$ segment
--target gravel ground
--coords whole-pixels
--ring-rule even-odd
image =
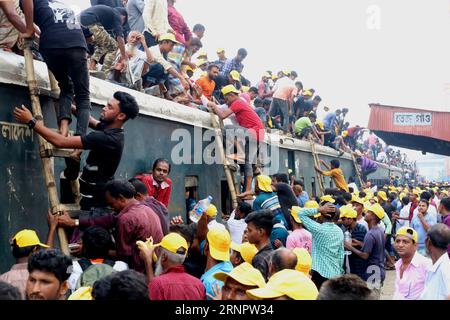
[[[392,300],[393,295],[395,290],[395,280],[396,274],[395,270],[386,270],[386,276],[383,287],[381,293],[381,300]]]

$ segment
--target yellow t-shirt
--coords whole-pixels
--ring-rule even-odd
[[[323,175],[326,176],[331,176],[337,188],[338,188],[347,192],[349,192],[348,186],[345,180],[342,170],[339,168],[338,168],[331,169],[333,170],[323,172]]]

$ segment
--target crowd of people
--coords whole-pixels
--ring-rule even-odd
[[[131,1],[96,1],[76,18],[72,11],[57,1],[37,0],[22,0],[15,2],[0,2],[0,8],[16,33],[11,50],[18,50],[17,40],[39,34],[39,53],[57,80],[61,91],[58,117],[59,131],[48,128],[25,107],[15,108],[14,117],[55,146],[75,150],[73,156],[67,159],[63,176],[69,180],[80,180],[81,212],[77,218],[66,212],[60,215],[48,214],[49,229],[45,245],[32,228],[19,231],[11,238],[12,253],[16,261],[11,270],[0,276],[0,298],[40,300],[218,300],[279,299],[289,300],[342,299],[379,299],[387,269],[395,269],[397,273],[394,299],[450,299],[450,201],[448,184],[420,185],[392,177],[389,185],[372,186],[367,176],[378,169],[375,160],[405,162],[405,158],[384,147],[372,132],[365,142],[360,136],[364,129],[344,122],[348,109],[328,111],[322,122],[316,118],[321,99],[313,89],[304,89],[295,71],[265,72],[255,87],[242,75],[247,51],[240,48],[235,57],[227,60],[224,49],[217,49],[218,60],[213,62],[200,50],[205,27],[198,24],[191,31],[174,5],[176,0]],[[203,209],[199,221],[192,221],[186,213],[170,218],[168,210],[172,188],[170,160],[157,159],[149,173],[139,173],[128,181],[113,179],[124,149],[124,124],[138,115],[139,107],[132,95],[118,90],[108,101],[98,121],[90,115],[89,74],[196,108],[213,111],[222,119],[235,117],[233,127],[246,128],[254,141],[263,141],[265,129],[276,129],[303,139],[312,139],[341,151],[355,152],[366,185],[347,184],[338,159],[316,165],[317,174],[331,177],[336,188],[327,188],[318,198],[308,194],[302,181],[283,173],[267,176],[258,168],[246,162],[240,203],[233,212],[219,212],[214,203]],[[54,248],[54,237],[58,226],[64,228],[70,237],[70,257]],[[76,135],[68,136],[68,128],[73,114],[77,117]],[[187,194],[186,205],[189,211],[201,209]],[[86,162],[81,171],[79,157],[82,149],[88,152]]]

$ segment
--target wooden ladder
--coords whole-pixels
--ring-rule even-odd
[[[321,167],[320,162],[316,149],[316,145],[313,139],[311,138],[310,137],[311,150],[315,166],[316,166],[319,168]],[[316,176],[319,183],[319,188],[322,196],[324,194],[325,188],[325,184],[323,175],[320,175],[322,174],[316,172]]]
[[[223,162],[224,170],[231,196],[233,209],[236,209],[238,205],[236,187],[234,176],[231,172],[229,161],[225,153],[223,142],[222,129],[224,128],[222,119],[219,118],[220,125],[216,118],[216,115],[212,109],[208,108],[210,113],[211,121],[215,134],[215,140],[218,146],[220,156]]]
[[[38,134],[39,151],[43,167],[43,172],[49,200],[52,214],[60,214],[70,207],[60,203],[54,175],[53,161],[53,157],[68,157],[73,150],[63,149],[57,149]],[[28,86],[30,93],[30,98],[32,105],[32,112],[34,117],[38,120],[43,120],[42,111],[39,98],[39,90],[37,84],[34,68],[33,57],[31,49],[33,45],[33,40],[26,38],[24,51],[25,65]],[[69,255],[68,243],[67,236],[63,228],[58,228],[57,232],[61,249],[64,254]],[[56,82],[51,74],[49,74],[52,90],[55,90]],[[76,209],[78,206],[72,206],[71,209]]]

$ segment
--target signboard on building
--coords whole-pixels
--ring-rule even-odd
[[[427,112],[422,113],[404,112],[395,112],[394,115],[393,123],[394,125],[403,126],[431,126],[432,124],[432,114]]]

